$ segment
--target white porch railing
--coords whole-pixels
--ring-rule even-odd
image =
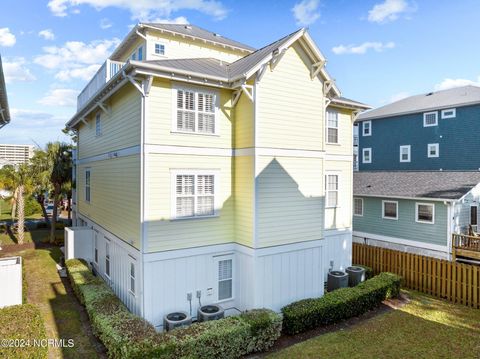
[[[94,76],[78,96],[77,99],[77,111],[83,107],[93,95],[95,95],[102,86],[107,82],[116,74],[121,70],[125,63],[116,61],[112,61],[107,59]]]

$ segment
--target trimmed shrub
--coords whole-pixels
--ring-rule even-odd
[[[361,267],[361,268],[365,269],[365,279],[367,280],[373,278],[373,269],[371,267],[363,265],[355,264],[353,266]]]
[[[24,212],[26,217],[30,216],[34,214],[41,213],[42,211],[42,209],[39,203],[32,197],[29,197],[25,198],[25,203]]]
[[[0,309],[0,338],[7,341],[7,344],[13,344],[5,346],[0,349],[0,357],[5,358],[19,358],[40,359],[47,358],[48,354],[48,348],[46,345],[46,333],[43,318],[38,308],[30,304],[11,306]],[[41,343],[34,346],[34,340]],[[15,343],[24,344],[23,347],[17,344]]]
[[[317,327],[334,323],[356,316],[360,315],[378,306],[384,300],[390,298],[397,297],[400,291],[401,277],[394,274],[384,272],[364,282],[355,287],[347,288],[343,288],[327,293],[322,297],[313,299],[305,299],[290,304],[282,308],[283,318],[283,329],[286,334],[297,334]]]
[[[143,319],[131,313],[105,283],[101,278],[93,276],[84,260],[78,259],[66,260],[67,272],[76,296],[85,307],[90,318],[93,330],[108,350],[108,355],[113,358],[188,358],[210,358],[214,357],[229,358],[237,358],[252,352],[265,350],[271,347],[281,333],[282,321],[280,316],[272,311],[264,309],[253,310],[234,317],[229,317],[220,320],[196,323],[186,328],[181,328],[165,333],[157,333],[154,327]]]

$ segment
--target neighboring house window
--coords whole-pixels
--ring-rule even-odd
[[[362,125],[363,133],[362,131],[363,136],[371,136],[372,130],[371,126],[371,121],[363,121]]]
[[[94,231],[94,261],[97,265],[98,263],[98,232],[96,231]]]
[[[441,117],[442,119],[455,118],[456,116],[456,109],[454,108],[452,109],[446,109],[441,111]]]
[[[338,175],[330,175],[330,174],[326,176],[326,193],[327,199],[326,206],[329,207],[337,207],[338,205]]]
[[[362,163],[372,163],[372,152],[371,148],[364,148],[362,151]]]
[[[329,110],[327,112],[327,143],[336,144],[338,144],[338,112]]]
[[[428,157],[431,158],[439,157],[439,144],[437,143],[433,144],[428,144],[427,147],[428,153]]]
[[[218,299],[219,301],[231,299],[233,298],[233,258],[217,259],[218,279]]]
[[[100,113],[97,113],[95,119],[95,130],[96,136],[100,136],[102,134],[101,123],[101,117]]]
[[[434,112],[432,112],[424,113],[423,116],[424,127],[437,126],[438,122],[438,112],[436,111]]]
[[[140,46],[138,49],[138,60],[141,61],[143,60],[143,46]]]
[[[86,169],[85,172],[85,200],[86,202],[90,202],[91,200],[91,171],[90,169]]]
[[[382,201],[382,217],[385,219],[398,219],[398,202],[396,201]]]
[[[106,242],[106,248],[105,246],[106,251],[105,260],[105,273],[109,278],[110,276],[110,244],[108,240]]]
[[[363,216],[363,199],[361,198],[354,198],[354,216]]]
[[[181,89],[177,89],[176,114],[176,126],[175,130],[185,132],[192,132],[206,134],[215,134],[216,132],[215,116],[216,108],[216,95],[212,93]]]
[[[411,152],[411,146],[409,145],[402,145],[404,146],[400,146],[400,162],[410,162]]]
[[[478,223],[478,214],[477,216],[478,207],[476,206],[471,206],[470,209],[470,224],[473,225],[477,225]]]
[[[165,46],[164,44],[156,43],[155,44],[155,54],[160,55],[165,55]]]
[[[185,174],[176,174],[174,179],[175,183],[175,210],[173,214],[173,218],[185,218],[202,217],[215,215],[215,198],[216,188],[215,190],[216,175],[212,174],[194,173],[189,173]]]
[[[133,260],[130,263],[130,292],[133,294],[135,294],[135,281],[136,277],[135,268],[135,264]]]
[[[433,204],[423,203],[416,203],[416,222],[433,224],[434,222],[434,206]]]

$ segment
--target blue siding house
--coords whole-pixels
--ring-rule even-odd
[[[476,171],[480,170],[480,142],[479,138],[480,130],[480,87],[472,86],[467,86],[409,97],[391,104],[365,112],[359,115],[357,122],[359,133],[359,171],[446,170]]]

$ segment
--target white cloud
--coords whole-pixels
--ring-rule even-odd
[[[455,79],[447,78],[442,81],[434,86],[434,90],[436,91],[450,89],[452,88],[465,86],[469,85],[480,86],[480,75],[476,80],[462,79],[461,78]]]
[[[222,19],[226,17],[228,11],[220,1],[216,0],[120,0],[50,0],[47,4],[54,16],[67,16],[69,12],[73,12],[78,11],[77,5],[88,5],[93,7],[98,10],[108,7],[116,7],[127,10],[131,13],[132,18],[141,21],[148,21],[154,18],[170,18],[172,13],[182,10],[195,10],[208,15],[212,16],[217,19]]]
[[[99,68],[100,65],[94,64],[88,66],[79,68],[69,69],[62,70],[55,74],[55,78],[61,81],[68,81],[76,78],[88,81],[93,77]]]
[[[72,89],[53,89],[47,93],[44,97],[37,101],[40,105],[48,106],[75,107],[77,98],[79,91]]]
[[[103,29],[107,29],[113,26],[113,23],[107,18],[102,18],[100,22],[100,27]]]
[[[5,58],[3,62],[3,66],[5,78],[6,83],[19,82],[27,82],[36,80],[35,76],[31,73],[30,69],[26,67],[27,62],[26,62],[25,58],[21,57],[17,57],[11,59]]]
[[[152,22],[156,23],[173,24],[189,24],[189,22],[187,18],[183,16],[181,16],[171,19],[166,19],[162,18],[152,19]]]
[[[349,44],[351,45],[340,45],[333,48],[332,49],[333,52],[338,55],[345,54],[360,54],[360,55],[364,54],[369,50],[373,50],[376,52],[382,52],[387,49],[391,49],[395,47],[395,43],[393,42],[384,43],[380,42],[365,42],[359,45]]]
[[[319,0],[302,0],[294,5],[292,9],[293,14],[297,25],[302,26],[307,26],[315,22],[320,16],[318,9],[319,5]]]
[[[16,38],[14,34],[9,31],[11,30],[7,27],[8,28],[0,28],[0,46],[9,47],[13,46],[16,42]]]
[[[55,38],[55,36],[52,30],[50,29],[44,29],[39,32],[38,35],[46,40],[54,40]]]
[[[384,2],[377,4],[369,11],[368,16],[368,21],[373,22],[380,23],[384,23],[397,20],[402,13],[407,13],[416,11],[416,7],[414,5],[410,5],[406,0],[385,0]]]

